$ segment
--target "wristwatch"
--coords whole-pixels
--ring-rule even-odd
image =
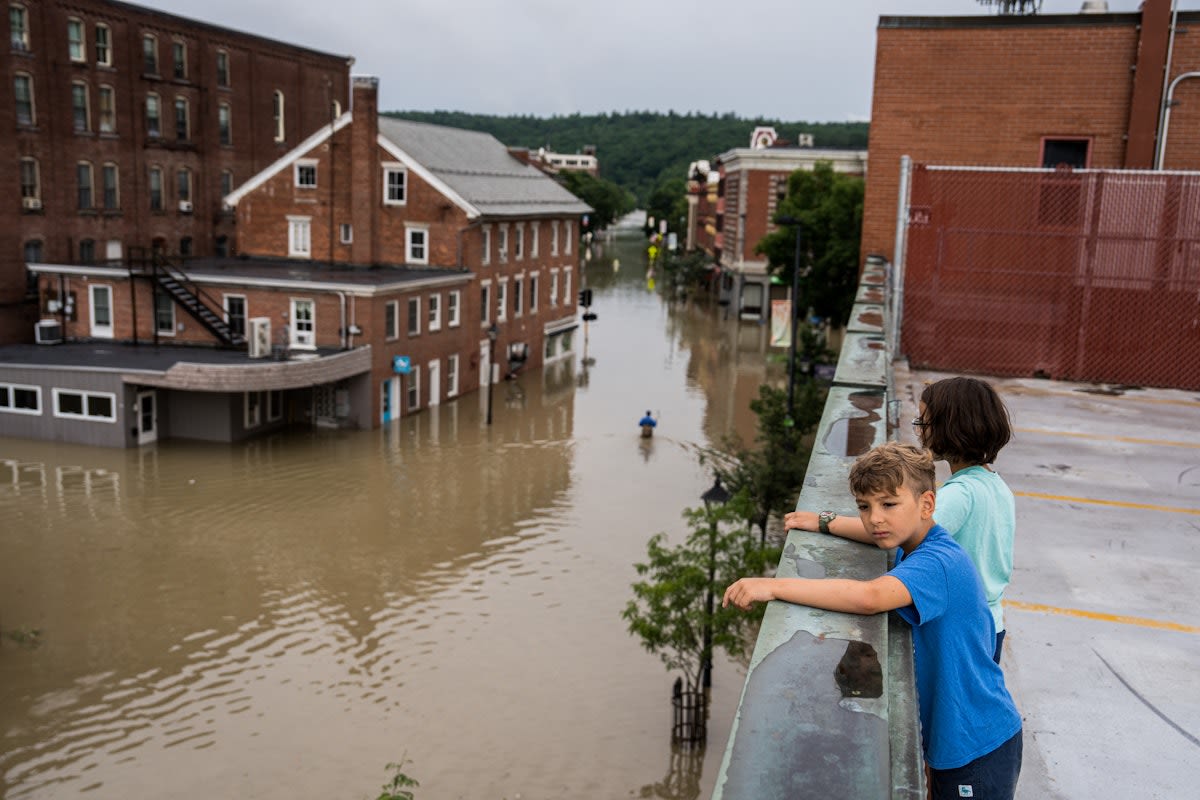
[[[829,526],[830,522],[838,516],[836,512],[828,510],[819,512],[818,517],[818,525],[820,533],[828,534],[830,533]]]

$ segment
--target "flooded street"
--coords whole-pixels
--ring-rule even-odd
[[[621,615],[651,534],[685,535],[680,513],[711,484],[694,452],[735,430],[749,439],[755,427],[748,405],[765,377],[765,329],[722,320],[720,308],[668,303],[647,288],[643,239],[636,232],[597,249],[586,270],[599,320],[591,325],[586,367],[580,328],[574,360],[494,386],[494,425],[484,426],[484,391],[374,431],[300,431],[230,446],[171,441],[129,452],[0,438],[0,629],[40,628],[41,647],[0,644],[0,796],[7,798],[373,798],[388,776],[385,765],[406,758],[420,799],[708,797],[744,679],[742,668],[717,656],[708,749],[701,760],[680,759],[670,748],[672,674],[627,634]],[[636,423],[648,407],[660,418],[656,437],[641,441]]]

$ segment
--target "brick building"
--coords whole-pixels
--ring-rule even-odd
[[[1139,13],[1012,16],[931,17],[881,17],[879,22],[869,148],[871,174],[866,186],[861,253],[893,257],[901,156],[908,155],[917,163],[1017,167],[1069,166],[1097,168],[1149,169],[1158,166],[1173,170],[1200,169],[1200,80],[1182,80],[1175,88],[1165,146],[1157,137],[1166,86],[1173,80],[1200,69],[1200,12],[1180,12],[1173,27],[1170,0],[1147,0]]]
[[[29,294],[25,263],[92,264],[118,262],[139,248],[202,256],[233,252],[234,218],[223,211],[222,197],[342,112],[348,101],[350,59],[214,26],[131,4],[99,0],[9,0],[7,46],[0,64],[0,168],[6,200],[0,204],[0,341],[29,341],[37,315]]]

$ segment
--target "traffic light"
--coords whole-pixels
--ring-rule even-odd
[[[593,297],[591,288],[584,288],[579,291],[579,305],[586,308],[591,306]]]

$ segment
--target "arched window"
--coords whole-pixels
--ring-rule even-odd
[[[93,173],[93,167],[90,162],[82,161],[77,163],[77,206],[79,210],[91,210],[95,208]]]
[[[20,160],[20,188],[23,208],[27,210],[36,210],[41,208],[40,177],[40,171],[38,161],[31,157],[25,157]]]
[[[36,122],[34,99],[34,87],[32,77],[27,73],[17,72],[14,77],[14,87],[16,118],[18,125],[27,126],[33,126]]]

